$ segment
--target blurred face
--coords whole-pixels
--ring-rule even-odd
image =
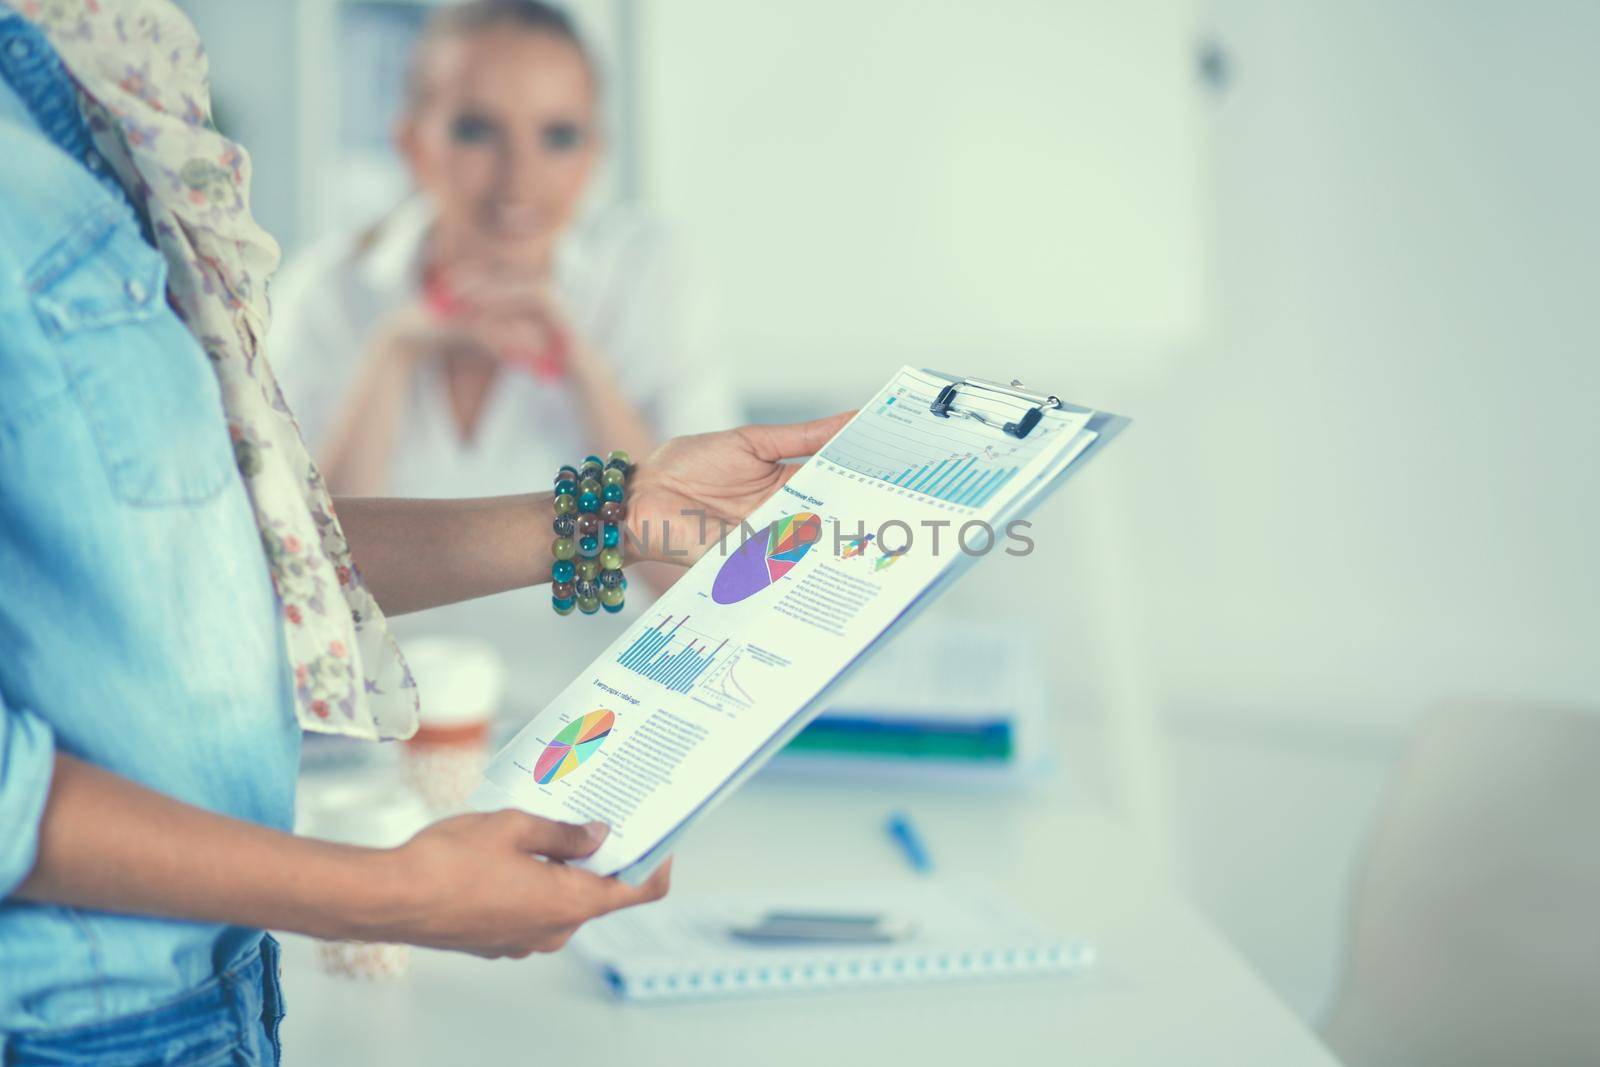
[[[595,88],[583,56],[569,43],[549,34],[498,27],[435,42],[424,59],[420,99],[399,129],[399,146],[419,186],[431,197],[437,211],[436,254],[448,260],[475,259],[546,269],[554,240],[575,214],[598,155]]]

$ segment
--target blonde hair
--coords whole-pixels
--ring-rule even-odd
[[[412,51],[405,84],[407,105],[414,108],[425,98],[427,89],[425,71],[429,54],[436,45],[444,41],[465,36],[487,29],[504,27],[551,36],[572,46],[583,59],[592,79],[598,82],[595,65],[575,22],[565,10],[542,0],[467,0],[436,8],[426,21]]]

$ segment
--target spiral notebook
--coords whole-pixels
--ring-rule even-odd
[[[1050,936],[1006,900],[980,888],[952,889],[928,883],[911,883],[878,889],[675,900],[615,913],[584,926],[572,943],[575,951],[598,967],[615,995],[627,1001],[668,1001],[940,981],[1005,979],[1078,973],[1094,964],[1094,951],[1086,942]],[[909,935],[890,943],[781,944],[744,942],[731,931],[770,911],[879,913],[910,929]]]

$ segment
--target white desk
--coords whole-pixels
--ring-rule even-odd
[[[324,976],[316,970],[309,941],[285,937],[285,1063],[297,1067],[489,1064],[600,1065],[793,1065],[1050,1063],[1334,1067],[1335,1061],[1191,908],[1141,870],[1127,839],[1112,822],[1043,796],[927,793],[758,780],[732,799],[685,842],[676,862],[674,894],[905,879],[909,874],[881,828],[890,807],[909,809],[923,831],[940,873],[991,881],[1048,926],[1093,940],[1102,963],[1082,976],[980,984],[964,983],[666,1005],[622,1005],[610,999],[596,974],[568,955],[492,962],[444,953],[418,952],[409,976],[395,983],[367,984]]]

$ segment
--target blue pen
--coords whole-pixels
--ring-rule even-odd
[[[890,813],[886,826],[889,835],[899,846],[904,853],[909,864],[919,874],[931,874],[933,867],[931,857],[920,835],[913,824],[909,815],[903,812]]]

